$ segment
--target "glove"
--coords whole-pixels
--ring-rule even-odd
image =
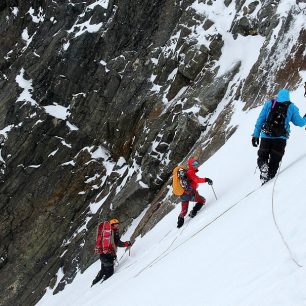
[[[129,241],[125,242],[124,241],[124,246],[127,247],[131,246],[131,242]]]
[[[258,137],[254,137],[253,135],[252,140],[252,144],[255,148],[256,147],[259,145],[259,138]]]
[[[213,185],[213,182],[210,178],[206,178],[205,181],[206,182],[210,185]]]

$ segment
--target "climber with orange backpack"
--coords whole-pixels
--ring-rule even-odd
[[[95,253],[100,255],[101,265],[101,269],[93,281],[92,286],[101,280],[104,281],[114,274],[114,262],[117,257],[116,255],[117,247],[130,247],[131,245],[130,241],[122,242],[119,235],[119,221],[116,219],[111,219],[108,223],[108,221],[100,223],[98,227],[98,231],[96,241]]]
[[[188,169],[182,166],[177,166],[173,171],[173,194],[180,196],[181,203],[182,207],[181,212],[178,218],[177,227],[179,228],[183,226],[184,222],[184,218],[188,211],[189,201],[193,201],[197,203],[190,212],[189,215],[192,219],[196,215],[198,211],[202,208],[206,201],[204,197],[200,196],[197,190],[198,184],[207,182],[210,185],[214,184],[212,180],[208,178],[202,178],[198,177],[196,173],[198,172],[199,163],[196,158],[192,158],[188,160]]]

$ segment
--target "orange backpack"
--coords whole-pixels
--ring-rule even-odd
[[[187,169],[183,166],[179,165],[174,168],[172,178],[173,193],[178,196],[181,196],[188,187],[189,186],[187,174]]]

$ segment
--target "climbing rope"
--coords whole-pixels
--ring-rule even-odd
[[[175,250],[184,244],[197,235],[202,231],[220,218],[236,206],[245,199],[255,192],[261,188],[261,185],[259,187],[251,191],[242,198],[236,202],[216,217],[187,239],[181,243],[176,246],[175,248],[171,249],[172,246],[180,235],[181,235],[186,228],[190,220],[189,218],[188,222],[184,228],[174,239],[168,247],[157,257],[151,262],[138,272],[135,276],[136,277],[142,273],[142,272],[151,267],[158,262],[167,256]],[[274,223],[279,234],[290,255],[290,256],[293,261],[298,267],[302,267],[295,258],[289,246],[284,237],[276,220],[275,213],[275,208],[274,193],[275,187],[280,171],[278,171],[277,175],[274,181],[272,193],[272,211]]]
[[[281,231],[276,219],[275,210],[275,200],[274,202],[275,187],[278,177],[280,173],[281,163],[276,177],[274,181],[272,192],[272,213],[275,226],[283,242],[283,243],[287,249],[291,259],[295,263],[297,267],[301,268],[304,267],[300,264],[299,263],[294,256],[284,236]]]
[[[151,267],[162,258],[164,257],[163,255],[168,252],[168,251],[172,246],[175,242],[182,234],[188,226],[189,222],[190,222],[190,218],[189,217],[185,226],[175,237],[168,247],[158,256],[152,261],[139,271],[134,277],[136,277],[138,276],[147,269]]]
[[[136,277],[142,273],[142,272],[151,267],[161,260],[167,256],[175,250],[187,242],[192,238],[194,237],[210,225],[220,218],[229,211],[237,205],[246,198],[261,188],[261,186],[259,186],[259,187],[251,191],[246,195],[242,198],[236,202],[223,212],[208,223],[183,242],[179,244],[174,248],[170,250],[171,247],[177,239],[179,235],[175,238],[165,251],[163,252],[149,264],[147,265],[134,276],[135,277]],[[189,218],[187,226],[190,220]],[[180,234],[184,233],[182,231]],[[186,228],[185,226],[184,229]]]

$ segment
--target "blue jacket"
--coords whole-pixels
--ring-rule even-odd
[[[261,111],[257,120],[253,134],[254,137],[269,138],[276,138],[287,139],[288,137],[283,136],[277,137],[272,137],[267,135],[261,131],[262,127],[269,115],[272,104],[270,99],[264,105]],[[289,123],[291,122],[295,125],[301,127],[306,125],[306,117],[302,117],[300,116],[298,107],[293,103],[291,103],[288,108],[287,115],[285,121],[285,126],[286,130],[290,135],[290,127]],[[281,89],[278,94],[277,98],[277,102],[283,102],[290,101],[289,91],[285,89]]]

